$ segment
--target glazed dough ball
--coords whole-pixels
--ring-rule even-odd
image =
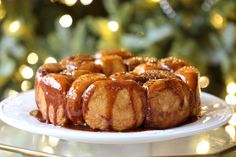
[[[184,122],[188,117],[190,113],[191,109],[190,103],[191,101],[191,94],[188,86],[182,81],[178,79],[174,78],[170,79],[165,79],[151,80],[147,82],[143,85],[146,89],[147,91],[147,108],[145,124],[146,127],[156,128],[163,129],[173,127],[178,125]]]
[[[144,108],[146,105],[146,97],[145,90],[139,85],[133,81],[126,81],[100,80],[102,81],[97,81],[88,87],[83,96],[83,115],[84,119],[88,126],[94,129],[105,130],[110,130],[121,131],[137,127],[141,125],[144,119]]]
[[[64,75],[60,74],[52,73],[43,77],[40,81],[38,85],[38,102],[37,100],[38,107],[42,114],[44,120],[48,121],[48,123],[51,123],[55,125],[62,125],[66,123],[67,121],[65,106],[66,104],[66,95],[72,83],[73,79],[69,76]]]
[[[67,115],[71,122],[76,125],[79,124],[81,124],[81,126],[84,122],[82,115],[82,96],[84,92],[92,83],[96,81],[101,80],[107,79],[107,78],[104,74],[98,73],[89,73],[91,74],[86,74],[82,75],[75,80],[72,84],[67,94],[67,102],[66,107],[67,111]]]

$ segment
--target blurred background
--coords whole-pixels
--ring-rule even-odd
[[[198,68],[203,76],[207,76],[210,80],[210,84],[204,91],[214,94],[223,98],[230,104],[236,104],[236,86],[235,82],[236,76],[236,4],[235,0],[197,0],[193,1],[187,0],[125,0],[28,0],[0,0],[0,99],[28,90],[33,88],[34,74],[38,67],[43,63],[56,62],[65,56],[82,53],[92,54],[101,49],[109,49],[124,48],[136,55],[145,56],[154,56],[160,58],[170,56],[174,56],[185,59]]]

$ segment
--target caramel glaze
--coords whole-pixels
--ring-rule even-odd
[[[73,56],[65,58],[64,59],[60,61],[60,64],[65,68],[71,70],[85,70],[96,73],[101,73],[102,71],[101,66],[96,64],[95,64],[94,60],[95,60],[92,56],[86,55],[79,55],[77,56]]]
[[[113,80],[132,80],[136,82],[140,85],[142,85],[146,82],[150,80],[154,80],[166,78],[173,78],[180,79],[180,76],[176,75],[175,74],[165,70],[148,70],[139,75],[133,72],[126,72],[116,73],[110,76],[109,78]]]
[[[158,62],[158,66],[159,64],[162,68],[171,72],[174,72],[179,69],[185,66],[190,66],[190,64],[183,60],[175,58],[176,57],[169,57],[167,58],[162,59]]]
[[[117,55],[107,55],[109,56],[104,56],[98,59],[96,59],[95,64],[101,67],[102,71],[106,76],[110,76],[112,74],[119,72],[126,72],[127,70],[125,65],[124,65],[122,57],[121,57]]]
[[[70,76],[74,78],[75,79],[76,79],[82,75],[86,74],[91,73],[90,71],[86,70],[78,70],[66,69],[61,72],[59,73],[61,74]]]
[[[145,63],[152,64],[156,64],[157,62],[157,58],[153,57],[132,57],[124,60],[124,64],[127,66],[128,71],[130,71],[134,70],[135,67],[141,64]]]
[[[178,76],[190,87],[193,93],[192,96],[192,101],[191,106],[193,107],[191,113],[192,116],[198,116],[200,113],[200,89],[198,81],[200,76],[200,72],[195,68],[191,66],[186,66],[177,70],[175,73]]]
[[[145,78],[133,72],[119,72],[121,73],[117,73],[110,75],[110,76],[109,78],[113,80],[121,80],[119,81],[124,80],[132,80],[136,82],[140,85],[141,85],[145,82],[146,82]]]
[[[51,73],[51,74],[46,75],[40,82],[40,86],[44,92],[46,94],[44,95],[46,106],[46,117],[43,117],[46,119],[47,123],[51,123],[55,125],[59,125],[65,121],[66,121],[66,111],[65,107],[66,101],[66,94],[73,81],[74,80],[70,77],[65,75]],[[63,111],[59,111],[63,113],[62,117],[58,118],[58,111],[59,105],[63,107]],[[54,112],[49,112],[49,108],[52,107],[53,111]],[[51,113],[51,115],[48,114]]]
[[[42,107],[38,104],[43,104],[42,97],[45,98],[46,112],[41,114],[39,111],[32,111],[31,115],[36,117],[41,122],[53,123],[55,125],[64,125],[64,127],[79,130],[99,131],[98,130],[89,128],[84,122],[88,109],[89,100],[94,93],[96,89],[102,86],[109,92],[108,99],[109,106],[105,118],[108,126],[105,131],[113,131],[112,110],[118,91],[125,88],[128,90],[130,97],[130,102],[134,113],[132,126],[126,129],[126,132],[137,131],[152,130],[151,125],[146,129],[142,124],[139,128],[138,126],[143,123],[138,124],[136,109],[133,103],[135,99],[133,93],[135,89],[142,100],[143,106],[142,111],[147,115],[145,121],[152,120],[152,114],[148,107],[149,101],[147,97],[148,92],[146,87],[150,82],[161,79],[167,80],[172,79],[181,80],[187,84],[192,94],[191,100],[192,110],[188,120],[185,119],[172,126],[177,126],[181,123],[184,124],[192,122],[192,117],[196,117],[200,112],[200,101],[199,97],[200,91],[198,82],[199,74],[198,70],[192,67],[185,61],[171,57],[159,60],[147,57],[133,57],[130,52],[123,50],[117,50],[113,51],[101,51],[94,56],[82,55],[68,57],[61,60],[60,64],[55,63],[51,64],[46,64],[40,67],[36,73],[35,84],[36,103],[39,109]],[[79,87],[73,87],[72,82],[76,79],[84,75],[91,75],[95,72],[104,73],[108,76],[111,75],[109,81],[106,77],[87,79],[84,84],[80,82]],[[181,89],[174,84],[170,83],[165,83],[165,87],[170,89],[170,90],[181,98]],[[74,91],[81,87],[85,87],[78,93],[77,97],[70,93],[69,90]],[[72,108],[68,107],[70,97],[72,101]],[[121,71],[133,70],[133,72],[123,72]],[[100,61],[101,63],[97,65],[96,61]],[[53,112],[48,110],[53,107]],[[113,62],[115,58],[117,63]],[[63,110],[62,110],[58,107],[63,107]],[[58,115],[58,113],[62,113],[62,115]],[[184,100],[181,100],[182,105]],[[81,117],[81,109],[82,111],[82,117]],[[143,120],[145,115],[143,113]],[[141,86],[145,83],[144,87]],[[70,121],[67,121],[68,117]],[[137,127],[137,129],[131,129]]]
[[[30,115],[36,118],[37,118],[38,121],[42,122],[46,122],[46,121],[43,117],[41,112],[38,110],[34,110],[30,112]]]
[[[168,71],[162,70],[148,70],[138,76],[142,77],[145,82],[144,83],[150,80],[154,80],[168,78],[174,78],[179,79],[179,77],[172,73]]]
[[[147,108],[145,124],[147,127],[164,128],[172,127],[177,126],[185,121],[189,116],[191,107],[189,106],[189,102],[191,102],[191,98],[190,91],[186,84],[181,81],[181,80],[174,78],[163,78],[165,79],[151,80],[143,84],[147,91]],[[175,101],[179,101],[178,107],[174,111],[171,107],[173,106],[165,106],[168,104],[162,104],[160,100],[155,100],[154,96],[155,97],[160,97],[159,94],[167,90],[170,91],[172,94],[178,96],[175,98],[168,98],[171,99],[175,99]],[[153,103],[154,105],[155,103],[155,108],[159,108],[157,112],[153,113],[154,109]],[[187,102],[184,101],[184,94],[186,94],[187,98]],[[164,106],[169,108],[165,111],[164,109],[158,107],[164,107]],[[161,97],[160,99],[161,99],[165,100],[166,98]],[[173,118],[173,114],[177,116]],[[167,100],[167,101],[173,102],[169,100]],[[165,119],[164,121],[162,120]]]
[[[58,73],[64,70],[64,69],[60,64],[54,63],[48,63],[50,64],[45,64],[39,67],[39,68],[36,73],[35,78],[35,85],[34,83],[35,89],[35,95],[37,96],[39,93],[39,83],[42,79],[45,76],[50,73]],[[38,106],[40,99],[40,97],[36,97],[36,103],[39,108],[39,104]]]
[[[147,63],[143,63],[145,64],[141,64],[134,68],[133,72],[139,75],[147,71],[152,70],[165,70],[163,67],[157,64]]]
[[[82,125],[76,125],[69,123],[67,123],[61,127],[74,130],[86,131],[95,132],[116,132],[118,131],[109,130],[105,130],[93,129],[86,125],[86,123],[85,123]],[[123,131],[121,132],[139,132],[151,130],[157,130],[156,128],[152,128],[146,127],[143,125],[140,126],[136,128],[130,129]],[[30,115],[34,117],[39,121],[42,122],[46,122],[43,118],[41,112],[38,110],[34,110],[30,112]],[[201,118],[199,117],[198,117],[194,116],[196,117],[190,116],[192,117],[189,117],[186,121],[181,124],[181,126],[184,125],[186,125],[194,122],[198,120],[198,118]]]
[[[133,102],[134,102],[133,98],[133,94],[134,90],[139,94],[141,99],[142,99],[142,109],[143,119],[144,117],[146,102],[146,97],[145,90],[135,82],[133,81],[129,81],[125,80],[121,81],[115,80],[103,80],[101,81],[97,81],[90,85],[83,95],[83,108],[82,106],[83,112],[83,116],[85,120],[86,118],[87,112],[90,99],[94,93],[97,88],[101,88],[104,87],[108,92],[109,90],[109,95],[107,95],[108,99],[107,105],[108,103],[109,105],[107,108],[107,114],[105,118],[107,122],[107,126],[109,126],[104,130],[114,130],[112,120],[113,114],[112,116],[112,111],[114,103],[115,99],[116,101],[117,93],[122,89],[127,89],[131,97],[130,104],[132,107],[134,113],[133,120],[134,121],[133,125],[128,128],[133,128],[141,124],[137,124],[136,109],[134,106]]]
[[[83,124],[84,122],[82,115],[82,95],[85,90],[94,82],[98,80],[103,80],[108,78],[103,74],[99,73],[91,73],[89,74],[85,74],[77,78],[72,84],[67,94],[66,112],[67,112],[68,117],[74,125],[75,124]]]
[[[132,57],[132,54],[130,52],[123,49],[118,49],[120,50],[104,50],[100,51],[95,54],[95,58],[99,59],[100,58],[104,57],[105,56],[112,56],[116,55],[121,57],[122,59],[126,59]]]
[[[80,65],[81,63],[86,62],[94,61],[94,58],[92,56],[88,55],[77,55],[75,56],[70,56],[65,58],[60,61],[60,64],[64,67],[68,69],[74,69]]]

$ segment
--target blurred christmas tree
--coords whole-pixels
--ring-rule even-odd
[[[228,103],[236,104],[236,84],[234,83],[236,76],[236,40],[236,6],[234,0],[223,1],[213,0],[202,0],[196,1],[182,0],[178,1],[170,0],[134,0],[130,1],[106,0],[101,1],[85,0],[58,0],[54,1],[42,0],[26,0],[22,1],[16,0],[0,0],[0,24],[1,28],[0,37],[0,95],[3,97],[16,94],[18,92],[28,90],[33,87],[34,74],[37,67],[45,62],[54,62],[65,56],[80,53],[93,53],[97,50],[102,49],[113,49],[122,47],[131,51],[136,55],[155,56],[159,58],[169,56],[176,56],[187,60],[200,69],[202,75],[207,75],[210,79],[211,83],[207,91],[222,97],[226,95],[226,84],[228,94],[226,97]]]

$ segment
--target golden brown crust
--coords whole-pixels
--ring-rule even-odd
[[[96,64],[101,66],[102,68],[102,72],[107,76],[109,76],[115,73],[120,72],[125,72],[127,71],[125,66],[121,57],[116,55],[107,55],[109,56],[104,56],[99,59],[98,58],[95,62]]]
[[[156,64],[157,62],[157,58],[153,57],[132,57],[127,59],[126,60],[125,58],[124,63],[127,67],[128,71],[131,71],[137,66],[144,63]]]
[[[149,63],[143,63],[145,64],[141,64],[134,68],[133,72],[139,75],[147,71],[154,70],[164,70],[163,67],[157,64]]]
[[[96,64],[95,65],[94,58],[92,56],[86,55],[79,55],[75,56],[67,57],[61,60],[60,63],[64,68],[71,70],[86,70],[91,72],[98,73],[102,72],[102,70],[100,66]]]
[[[34,86],[35,90],[35,96],[36,96],[35,98],[37,106],[40,107],[38,106],[41,98],[40,97],[39,95],[38,97],[39,93],[39,84],[42,79],[42,78],[48,74],[53,73],[58,73],[62,71],[63,70],[65,69],[59,64],[57,63],[48,63],[50,64],[45,64],[39,67],[36,73],[35,78],[35,82]]]
[[[179,76],[180,76],[181,79],[192,89],[193,93],[191,116],[199,116],[200,114],[200,88],[199,81],[200,75],[199,71],[195,68],[191,66],[186,66],[179,69],[174,73]]]
[[[189,66],[191,65],[187,62],[183,60],[179,59],[175,57],[170,57],[162,59],[161,59],[158,64],[164,69],[168,70],[172,72],[173,72],[185,66]]]
[[[85,74],[77,78],[72,84],[67,94],[67,101],[66,108],[68,117],[73,124],[83,124],[84,122],[82,115],[82,97],[83,93],[88,87],[91,84],[96,81],[101,80],[107,79],[107,78],[104,74],[96,73],[91,73],[89,74]]]
[[[46,64],[41,66],[36,73],[35,82],[35,92],[36,102],[44,120],[55,125],[63,125],[68,122],[74,125],[84,125],[84,123],[93,129],[123,131],[129,129],[135,128],[143,124],[147,127],[164,129],[176,126],[184,122],[190,116],[198,116],[200,113],[200,90],[198,81],[199,77],[199,71],[195,68],[189,65],[186,61],[172,57],[159,60],[155,58],[145,57],[133,57],[130,52],[122,50],[114,50],[110,51],[100,51],[95,57],[86,55],[73,56],[62,59],[60,63]]]
[[[94,61],[94,58],[92,56],[88,55],[74,55],[76,56],[71,56],[64,58],[60,61],[60,64],[64,67],[68,69],[76,69],[84,62],[89,62]]]
[[[48,121],[48,123],[51,123],[55,125],[63,125],[67,120],[65,107],[66,101],[66,95],[73,80],[71,77],[65,75],[59,74],[51,73],[42,78],[42,79],[39,83],[39,91],[38,95],[39,99],[38,106],[41,112],[44,119]]]
[[[147,81],[141,76],[133,72],[121,72],[119,73],[112,74],[109,78],[113,80],[132,80],[136,82],[141,85],[145,82]]]
[[[141,77],[146,81],[144,82],[151,80],[155,80],[167,78],[174,78],[178,79],[180,77],[178,77],[174,74],[168,71],[164,70],[149,70],[147,71],[146,71],[138,76]]]
[[[83,115],[84,119],[89,126],[94,129],[109,130],[113,130],[120,131],[138,127],[143,122],[145,113],[144,112],[144,108],[146,104],[146,97],[145,90],[134,81],[121,81],[103,80],[101,81],[97,81],[88,87],[83,96]]]
[[[61,74],[70,76],[74,78],[75,79],[76,79],[80,76],[85,74],[92,73],[90,71],[86,70],[78,70],[66,69],[61,72],[59,73]]]
[[[146,127],[158,128],[162,129],[164,128],[168,128],[176,126],[184,122],[188,117],[190,113],[191,107],[189,104],[191,101],[191,92],[188,87],[185,83],[178,79],[172,78],[174,79],[167,79],[151,80],[147,82],[143,85],[146,89],[147,91],[147,110],[145,124]]]
[[[119,49],[117,50],[102,50],[98,52],[95,54],[95,58],[99,59],[100,58],[107,56],[112,56],[114,55],[119,56],[123,59],[126,59],[132,57],[132,54],[130,52],[123,49]]]

